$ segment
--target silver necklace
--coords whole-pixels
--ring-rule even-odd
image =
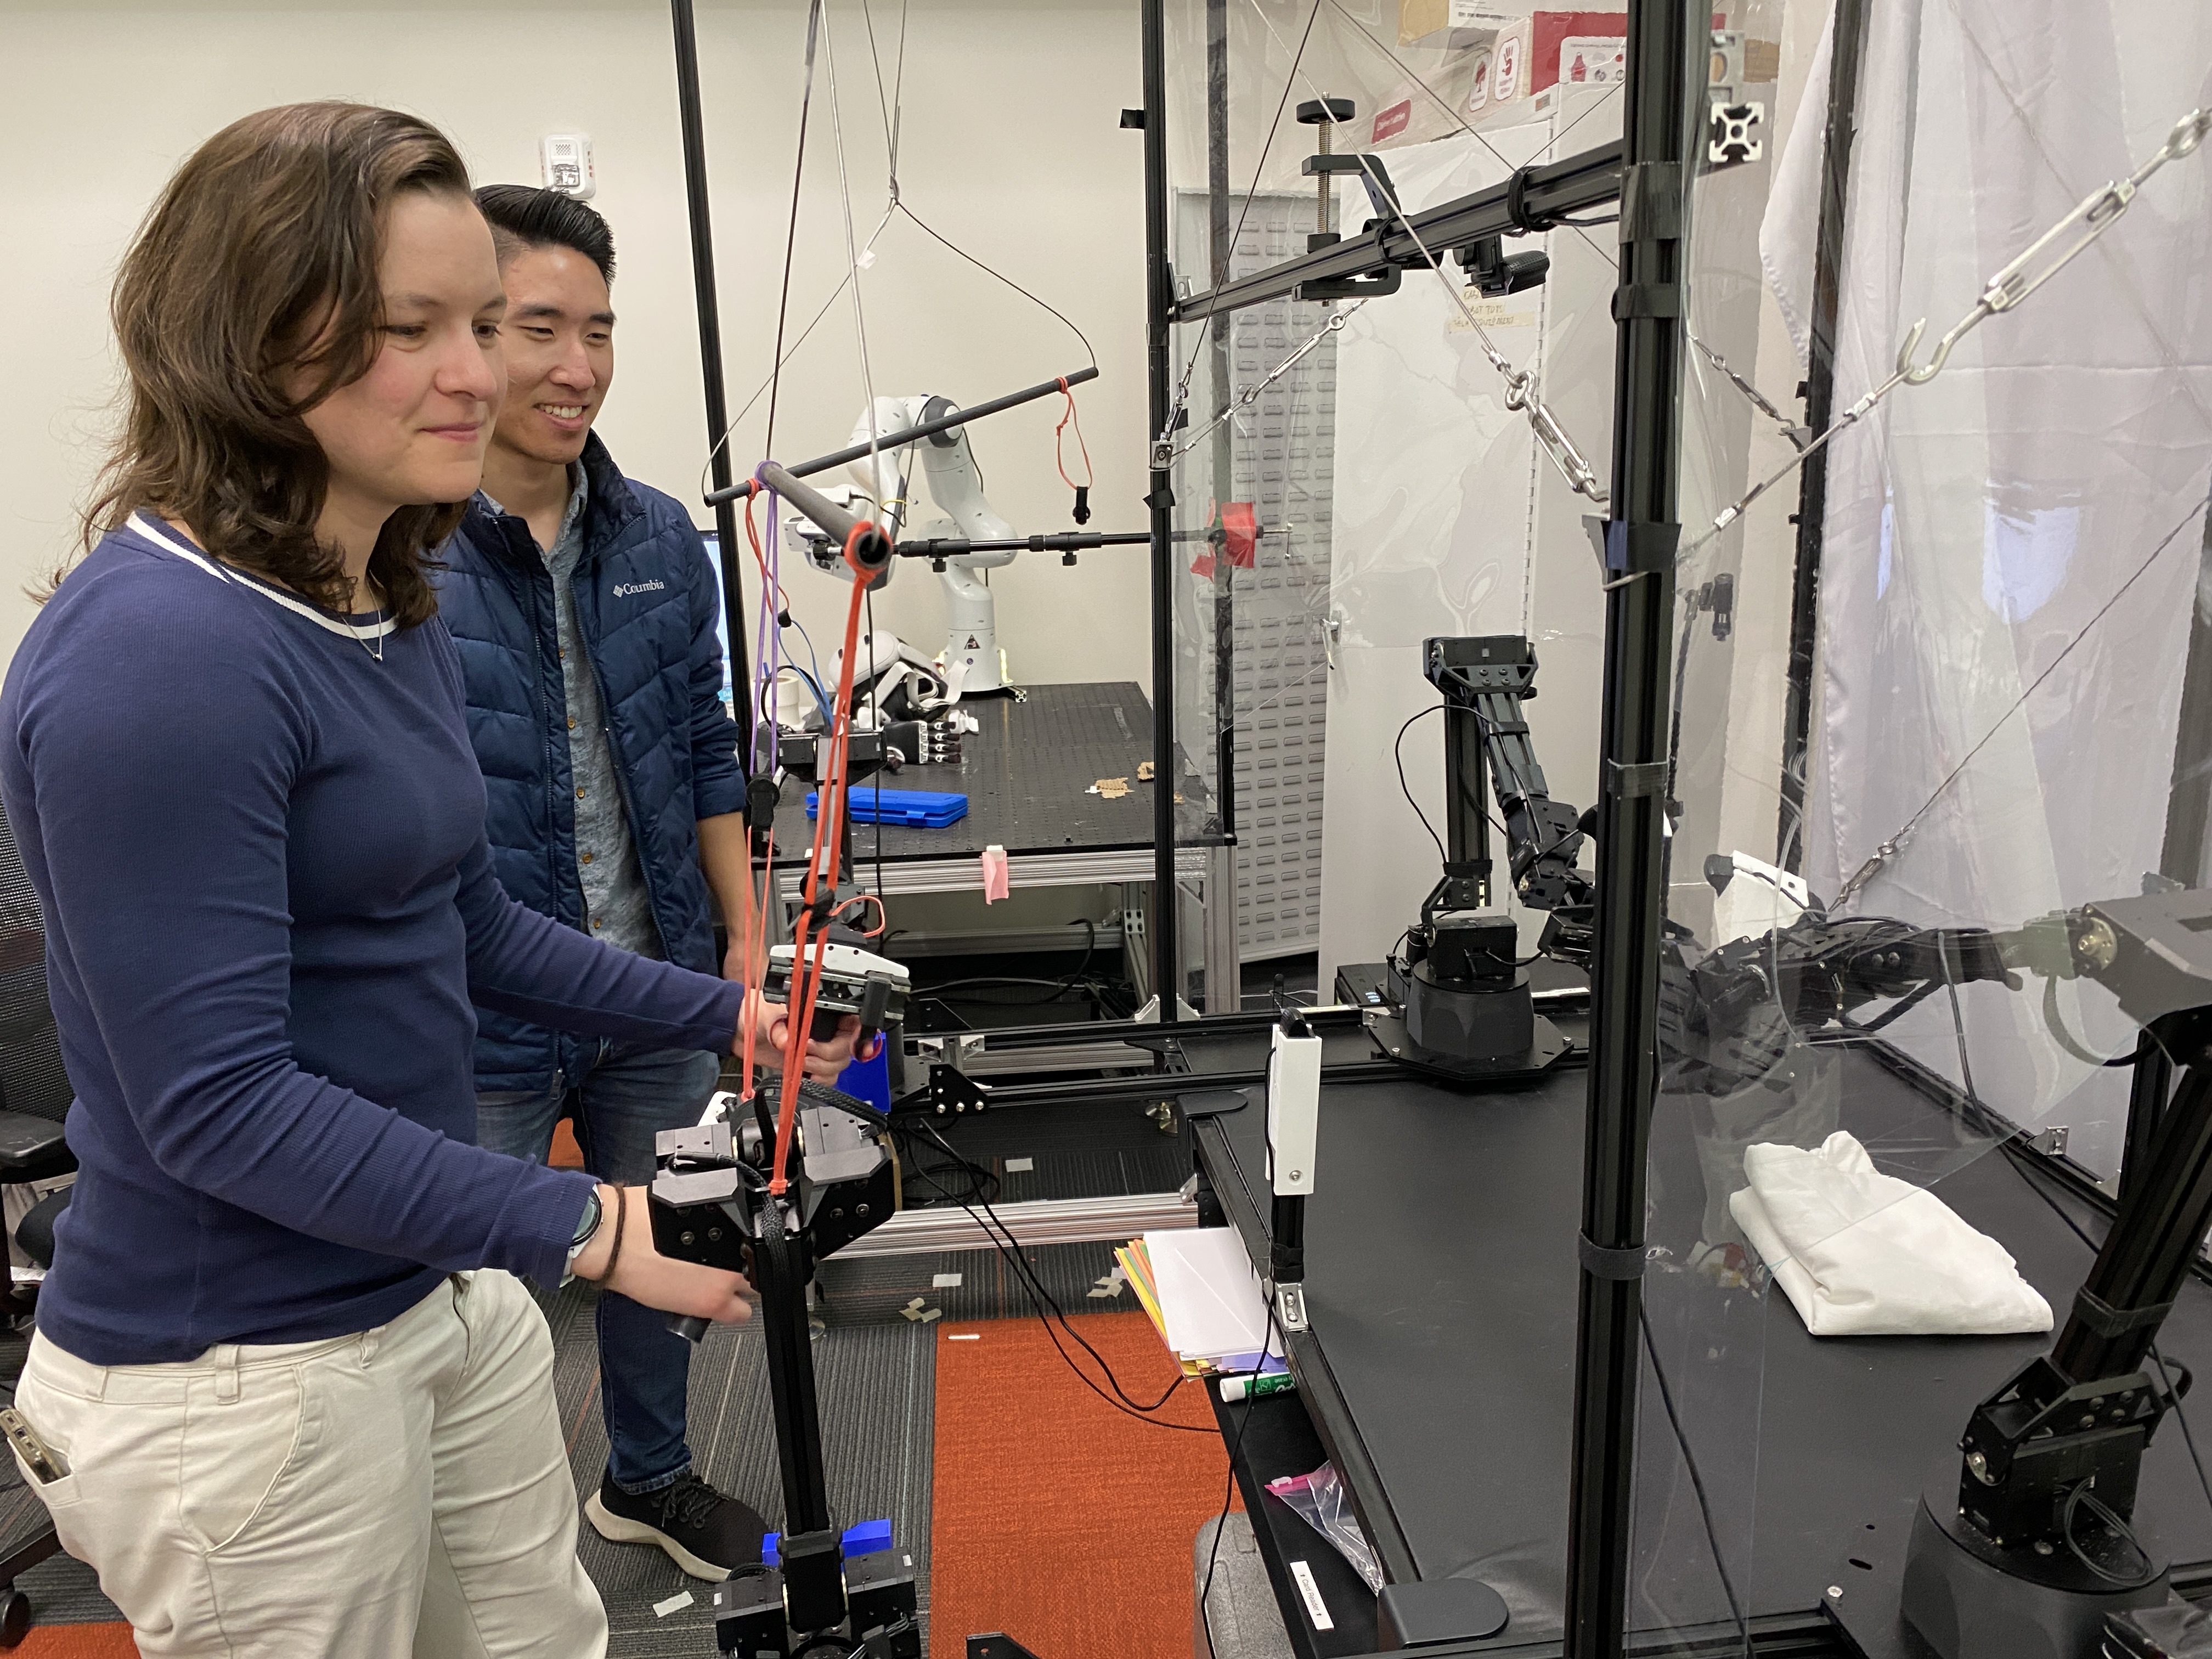
[[[385,660],[385,635],[380,632],[375,637],[377,642],[373,646],[349,615],[345,621],[349,629],[365,651],[377,662],[381,663]],[[374,626],[380,628],[384,621],[384,616],[380,605],[375,612]]]

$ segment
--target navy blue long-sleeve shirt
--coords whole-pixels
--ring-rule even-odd
[[[46,914],[49,994],[76,1098],[66,1128],[81,1170],[38,1310],[41,1333],[87,1362],[108,1364],[183,1360],[217,1343],[310,1341],[376,1327],[414,1304],[448,1271],[488,1266],[557,1279],[592,1182],[475,1147],[472,1002],[546,1024],[663,1047],[728,1049],[740,1014],[742,988],[607,947],[509,900],[492,876],[456,650],[437,620],[401,633],[330,615],[204,555],[173,528],[142,515],[102,541],[45,607],[15,654],[0,696],[0,794]]]

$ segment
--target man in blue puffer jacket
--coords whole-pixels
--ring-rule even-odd
[[[718,587],[699,534],[675,500],[624,478],[591,428],[613,375],[612,237],[599,214],[570,198],[522,185],[489,185],[477,193],[496,241],[510,305],[502,333],[509,382],[477,495],[443,557],[440,609],[465,664],[470,732],[488,790],[488,830],[500,882],[520,902],[635,952],[716,972],[709,888],[729,918],[741,915],[747,872],[737,730],[722,703]],[[690,1575],[713,1581],[761,1557],[762,1517],[697,1475],[685,1439],[685,1403],[690,1346],[644,1306],[603,1292],[597,1314],[609,1466],[585,1513],[604,1537],[659,1546]],[[649,1182],[657,1131],[696,1123],[719,1076],[716,1055],[581,1039],[481,1011],[476,1061],[480,1143],[543,1162],[561,1115],[573,1115],[587,1167],[608,1182]]]

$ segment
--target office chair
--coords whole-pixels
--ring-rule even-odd
[[[64,1139],[63,1121],[72,1099],[46,993],[42,915],[3,811],[0,809],[0,1183],[28,1183],[69,1173],[76,1164]],[[27,1597],[15,1586],[17,1575],[58,1551],[58,1541],[50,1522],[0,1560],[0,1649],[17,1646],[31,1626],[33,1612]],[[52,1263],[52,1223],[67,1202],[70,1189],[64,1188],[45,1197],[17,1225],[17,1241],[42,1267]]]

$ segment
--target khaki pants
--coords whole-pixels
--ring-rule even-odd
[[[576,1503],[554,1401],[550,1335],[526,1290],[507,1273],[459,1274],[387,1326],[311,1344],[216,1346],[190,1363],[114,1367],[88,1365],[41,1338],[34,1340],[16,1400],[30,1425],[66,1459],[70,1473],[49,1483],[24,1478],[46,1500],[64,1548],[97,1570],[103,1589],[130,1620],[142,1655],[303,1659],[460,1659],[523,1654],[562,1659],[604,1656],[608,1630],[602,1603],[575,1556]]]

